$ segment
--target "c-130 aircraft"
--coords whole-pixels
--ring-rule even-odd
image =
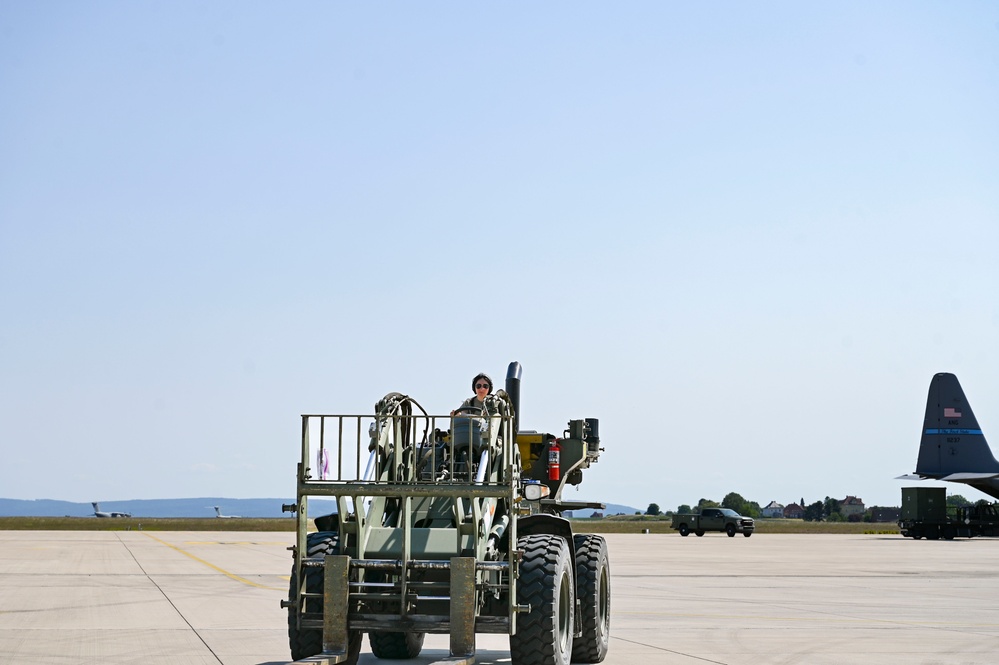
[[[929,390],[916,469],[914,473],[898,476],[898,480],[939,480],[966,484],[999,500],[999,464],[989,446],[956,376],[949,373],[938,373],[932,378]]]

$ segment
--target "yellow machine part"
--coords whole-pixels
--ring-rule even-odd
[[[551,434],[535,433],[518,433],[517,442],[521,457],[522,470],[525,474],[530,472],[533,464],[544,456],[547,445],[554,438]]]

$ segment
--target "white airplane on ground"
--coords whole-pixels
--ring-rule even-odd
[[[217,518],[227,519],[240,518],[240,516],[235,516],[225,515],[221,514],[220,507],[218,506],[214,506],[216,513]]]
[[[97,502],[91,502],[94,509],[94,516],[100,518],[128,518],[132,516],[130,513],[111,511],[113,512],[105,512],[101,511]]]

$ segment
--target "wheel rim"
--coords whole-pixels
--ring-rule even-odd
[[[558,639],[560,649],[564,654],[568,649],[569,639],[572,632],[572,626],[570,625],[571,613],[571,585],[568,574],[562,574],[559,592],[558,615],[558,628],[559,632]]]
[[[601,568],[599,582],[598,601],[598,612],[600,631],[605,634],[609,628],[609,589],[606,568]]]

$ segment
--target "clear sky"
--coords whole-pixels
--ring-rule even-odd
[[[470,393],[471,375],[485,369],[499,384],[511,359],[524,364],[522,425],[560,434],[570,418],[599,417],[605,454],[568,498],[667,508],[735,491],[762,504],[858,495],[868,504],[898,505],[902,474],[914,470],[926,392],[934,372],[957,373],[987,435],[999,444],[999,9],[994,2],[690,3],[502,3],[3,2],[0,18],[0,497],[83,501],[208,496],[293,496],[301,412],[365,413],[388,391],[409,393],[431,412],[445,413]],[[970,499],[986,498],[968,487],[950,486]]]

